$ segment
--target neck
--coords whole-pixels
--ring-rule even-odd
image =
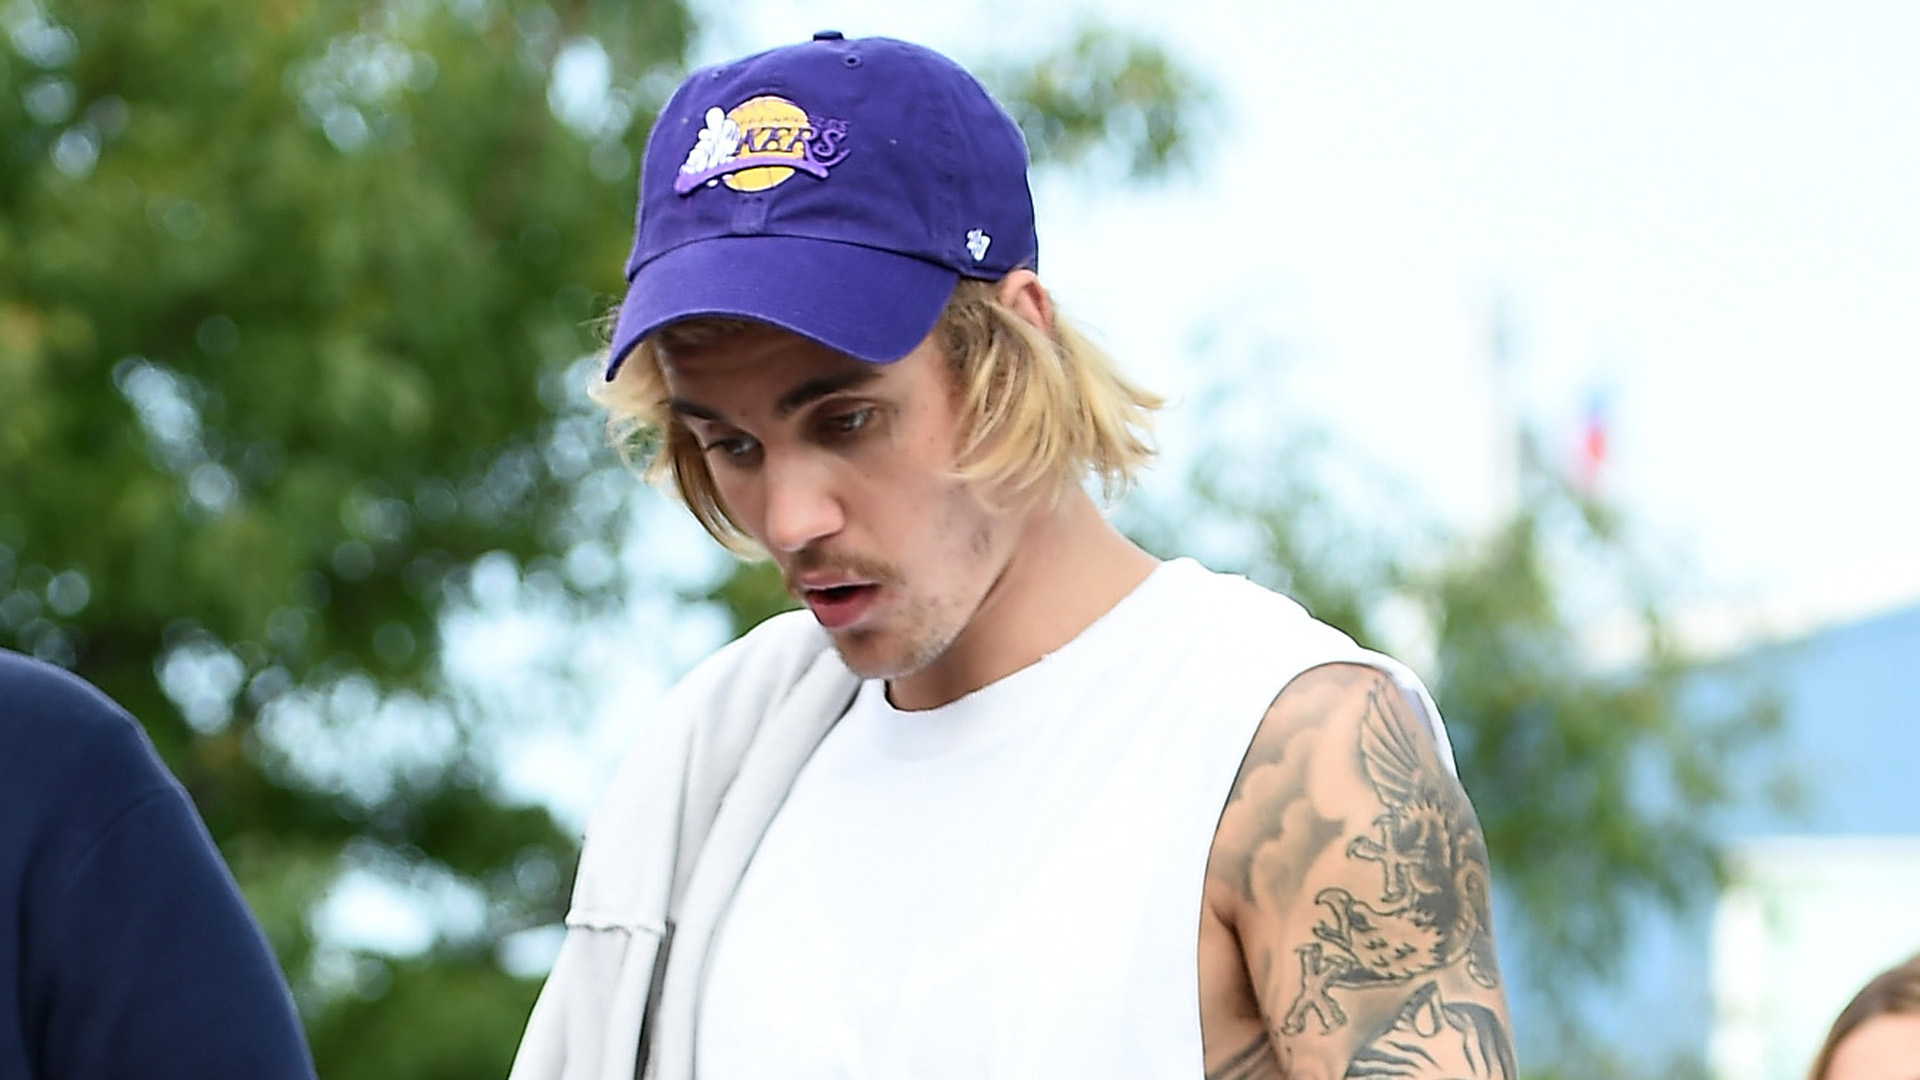
[[[934,665],[889,683],[889,698],[898,709],[930,709],[955,700],[1030,665],[1063,646],[1114,607],[1150,574],[1159,561],[1132,543],[1108,522],[1087,494],[1076,488],[1055,504],[1035,509],[1023,523],[1014,551],[966,627]]]

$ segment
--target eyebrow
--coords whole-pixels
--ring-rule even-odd
[[[868,383],[880,377],[881,366],[862,363],[859,367],[806,380],[785,393],[775,402],[774,411],[777,418],[785,418],[808,404],[821,398]],[[667,405],[672,412],[719,424],[729,423],[719,412],[706,406],[682,398],[669,398]]]
[[[687,400],[670,396],[667,403],[669,410],[676,415],[687,416],[718,424],[727,423],[716,411]]]
[[[776,416],[783,418],[814,401],[838,392],[860,386],[879,378],[881,369],[879,365],[861,363],[857,367],[807,380],[786,393],[775,404]]]

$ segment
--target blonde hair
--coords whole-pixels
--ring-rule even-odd
[[[1861,989],[1837,1017],[1809,1071],[1809,1080],[1824,1080],[1836,1051],[1845,1038],[1868,1021],[1878,1016],[1892,1014],[1920,1014],[1920,953],[1876,976]]]
[[[933,330],[945,348],[953,377],[959,426],[967,435],[958,455],[957,476],[988,491],[1038,494],[1055,500],[1091,474],[1098,477],[1108,499],[1123,491],[1154,455],[1150,423],[1162,399],[1127,380],[1103,351],[1056,314],[1051,337],[998,300],[997,283],[962,279]],[[660,361],[673,354],[707,347],[760,324],[736,319],[700,318],[670,325],[637,345],[612,382],[598,384],[591,393],[608,410],[610,435],[630,463],[638,463],[649,481],[672,487],[703,527],[727,548],[746,555],[757,549],[720,498],[704,456],[688,429],[671,411]]]

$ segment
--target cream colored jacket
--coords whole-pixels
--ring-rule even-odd
[[[715,926],[764,831],[805,761],[854,697],[860,680],[846,668],[811,615],[803,611],[776,616],[710,657],[679,682],[638,732],[608,792],[588,826],[561,950],[531,1016],[509,1080],[688,1080],[692,1075],[692,1011]],[[644,1043],[652,1048],[644,1073],[637,1071]]]

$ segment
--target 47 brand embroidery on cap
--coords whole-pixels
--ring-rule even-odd
[[[821,179],[848,154],[846,122],[832,119],[815,120],[796,104],[778,96],[767,95],[746,100],[726,113],[717,107],[706,110],[706,123],[674,182],[674,192],[686,196],[701,187],[721,183],[738,192],[764,191],[788,180],[797,170]]]
[[[976,263],[983,260],[992,242],[991,238],[983,230],[976,228],[969,231],[966,236],[966,247]]]

